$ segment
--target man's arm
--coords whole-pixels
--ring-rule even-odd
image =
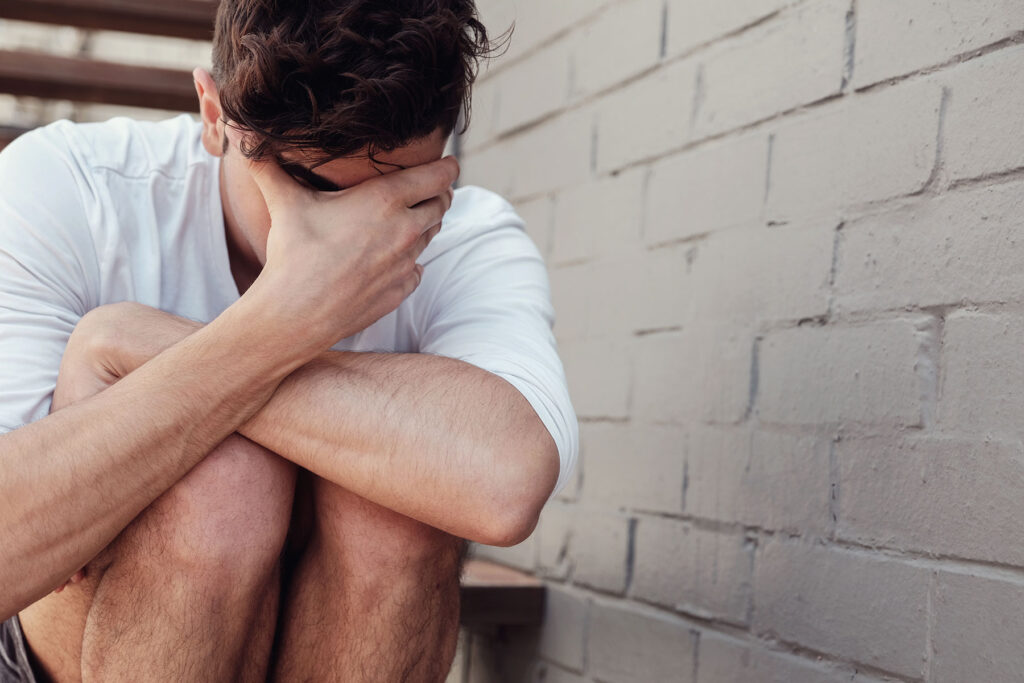
[[[381,354],[334,352],[322,355],[287,378],[264,408],[239,429],[240,433],[322,477],[376,503],[460,537],[490,545],[511,545],[521,542],[533,531],[542,507],[554,487],[559,471],[559,454],[550,433],[522,394],[504,379],[468,363],[449,358],[423,354]]]
[[[0,618],[5,618],[47,594],[95,556],[152,501],[171,486],[269,398],[277,384],[293,367],[286,358],[253,357],[236,362],[252,340],[251,311],[240,305],[204,329],[176,344],[130,377],[93,398],[54,413],[45,418],[0,436],[0,558]],[[264,327],[256,331],[270,344],[269,328]],[[283,350],[287,340],[281,336],[273,344]]]
[[[518,390],[498,376],[460,360],[424,354],[378,354],[329,351],[318,356],[286,378],[263,408],[237,431],[320,476],[381,505],[461,537],[492,545],[512,545],[530,534],[558,476],[559,458],[555,443],[534,410]],[[109,318],[113,344],[96,360],[117,376],[130,373],[168,346],[200,328],[200,324],[138,305],[121,318]]]
[[[0,436],[0,618],[6,618],[60,585],[104,548],[141,510],[171,486],[269,399],[279,382],[328,347],[391,311],[418,285],[420,274],[414,263],[448,206],[448,188],[457,175],[457,163],[446,160],[369,181],[322,207],[335,217],[330,228],[298,223],[276,229],[264,271],[245,295],[208,326],[170,345],[137,371],[103,392]],[[25,271],[2,286],[7,338],[25,348],[44,324],[32,309],[47,282],[19,264]],[[344,258],[371,264],[355,274],[342,263]],[[106,307],[82,319],[101,318],[111,311]],[[363,236],[358,254],[351,248],[356,236]]]

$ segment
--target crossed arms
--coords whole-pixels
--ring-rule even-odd
[[[511,384],[494,374],[455,359],[423,354],[385,354],[327,351],[286,377],[263,408],[236,431],[300,466],[367,499],[459,537],[493,545],[513,545],[532,533],[540,510],[554,486],[559,462],[556,444],[527,400]],[[118,304],[96,312],[86,326],[93,338],[93,362],[114,380],[124,376],[199,329],[201,324],[136,304]]]
[[[447,207],[446,190],[458,172],[453,162],[444,160],[370,181],[330,201],[296,195],[294,187],[270,185],[267,193],[277,201],[266,266],[245,295],[205,327],[130,303],[97,308],[81,319],[68,341],[58,385],[101,381],[106,388],[0,437],[0,618],[6,618],[59,586],[106,547],[143,509],[180,479],[225,438],[236,431],[325,478],[375,502],[459,536],[487,543],[513,543],[529,533],[558,473],[557,448],[540,419],[520,393],[502,379],[465,362],[426,354],[362,354],[325,351],[338,339],[352,335],[395,308],[416,288],[424,271],[414,263],[434,234]],[[24,300],[43,303],[12,313],[22,324],[51,319],[42,280],[25,279]],[[8,291],[10,305],[19,307],[23,292]],[[22,344],[29,363],[32,349]]]

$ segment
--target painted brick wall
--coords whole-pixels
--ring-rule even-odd
[[[514,549],[476,548],[476,552],[547,578],[551,598],[544,627],[464,634],[456,682],[732,682],[1019,681],[1024,659],[1024,296],[1024,5],[1014,0],[479,0],[485,21],[495,34],[517,20],[510,50],[483,73],[476,90],[471,130],[462,138],[463,182],[495,188],[515,203],[547,258],[558,315],[557,331],[582,429],[581,467],[574,481],[547,509],[534,536]]]
[[[495,34],[517,21],[510,49],[482,75],[475,92],[473,126],[462,139],[463,181],[493,188],[513,200],[548,260],[558,316],[557,332],[581,422],[583,449],[578,476],[546,510],[535,535],[514,549],[477,548],[475,553],[538,573],[551,588],[543,627],[464,634],[451,683],[543,682],[547,683],[1017,681],[1024,669],[1024,448],[1016,420],[1024,418],[1024,78],[1024,5],[1010,0],[478,0],[486,22]],[[209,63],[207,44],[0,22],[0,47],[24,47],[186,68]],[[121,113],[156,119],[167,113],[0,97],[0,122],[28,126],[63,117],[92,121]]]

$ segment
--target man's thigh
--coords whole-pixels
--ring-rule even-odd
[[[63,672],[80,668],[83,634],[90,619],[117,621],[118,615],[96,614],[93,608],[99,584],[116,574],[118,582],[137,578],[140,590],[131,592],[156,602],[171,597],[159,591],[146,591],[143,584],[160,579],[160,575],[172,572],[196,573],[187,583],[201,591],[206,570],[224,564],[236,578],[243,562],[276,565],[282,551],[292,509],[296,468],[292,463],[243,437],[233,434],[141,513],[85,567],[84,579],[44,598],[22,611],[21,616],[28,645],[47,669]],[[150,607],[125,600],[125,607],[144,612]],[[210,619],[226,618],[223,614]]]
[[[456,568],[460,566],[468,545],[464,540],[375,503],[299,467],[289,539],[286,545],[286,566],[294,568],[314,539],[329,560],[343,565],[348,572],[386,574],[395,564],[413,567],[418,559],[426,561],[452,559]]]

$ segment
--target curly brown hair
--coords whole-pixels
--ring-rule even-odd
[[[218,88],[224,117],[246,133],[242,154],[255,160],[280,159],[284,150],[299,150],[317,165],[367,149],[370,155],[390,151],[428,136],[440,127],[445,137],[453,133],[462,115],[464,132],[471,113],[471,90],[481,58],[491,57],[501,42],[492,44],[471,0],[222,0],[218,9],[213,42],[213,76]]]

